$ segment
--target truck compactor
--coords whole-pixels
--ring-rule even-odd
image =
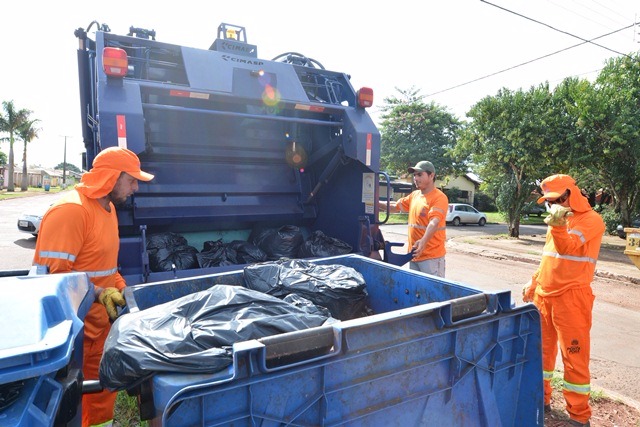
[[[116,35],[105,25],[94,22],[86,29],[77,29],[82,134],[86,151],[86,170],[102,148],[121,145],[137,153],[143,168],[156,176],[150,183],[140,183],[140,190],[118,209],[121,241],[119,268],[129,284],[215,272],[225,268],[152,271],[144,238],[159,233],[175,233],[187,239],[188,245],[202,251],[204,242],[247,240],[258,229],[285,227],[301,230],[305,238],[318,230],[325,236],[346,243],[354,253],[379,258],[385,244],[377,226],[380,135],[366,108],[373,104],[373,90],[366,88],[355,91],[346,73],[326,70],[318,61],[295,52],[287,52],[271,60],[259,59],[256,45],[247,44],[245,28],[223,23],[218,28],[218,37],[207,50],[155,41],[155,31],[132,27],[127,35]],[[89,36],[92,28],[96,30],[94,39]],[[387,260],[394,259],[389,249]]]

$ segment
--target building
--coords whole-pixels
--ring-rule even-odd
[[[474,173],[469,173],[456,177],[448,176],[441,180],[439,178],[436,182],[436,186],[449,195],[455,194],[455,201],[450,196],[450,201],[454,201],[460,203],[467,203],[474,206],[476,194],[482,181]],[[414,190],[412,177],[410,176],[396,180],[390,182],[391,189],[390,194],[392,200],[396,200],[410,193]],[[386,200],[387,190],[387,186],[386,182],[379,182],[379,192],[381,200]]]

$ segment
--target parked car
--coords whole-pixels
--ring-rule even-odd
[[[522,214],[531,215],[535,215],[539,217],[541,217],[543,213],[547,212],[546,211],[546,208],[544,204],[538,204],[534,202],[531,202],[524,206],[522,210]]]
[[[24,213],[19,216],[17,223],[18,230],[27,233],[32,234],[35,238],[38,235],[40,227],[41,222],[46,210],[40,213]]]
[[[457,203],[451,203],[448,207],[448,211],[446,217],[446,222],[455,225],[453,226],[458,226],[462,224],[478,224],[479,226],[483,226],[487,223],[487,218],[485,214],[476,210],[472,205]]]
[[[626,234],[624,230],[625,227],[621,224],[617,226],[616,231],[619,237],[623,239],[626,239]],[[640,216],[639,216],[632,220],[630,227],[633,228],[640,228]]]

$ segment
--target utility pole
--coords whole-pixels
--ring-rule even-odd
[[[64,151],[63,170],[63,178],[62,185],[63,183],[63,188],[66,188],[66,154],[67,138],[71,136],[63,135],[64,139]]]

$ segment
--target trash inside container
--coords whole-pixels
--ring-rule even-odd
[[[169,373],[156,374],[138,388],[142,418],[151,420],[154,425],[178,426],[211,425],[296,425],[412,426],[435,425],[494,426],[543,426],[543,402],[540,317],[532,303],[517,307],[512,305],[510,292],[486,293],[468,286],[357,255],[344,255],[312,261],[323,264],[341,264],[355,269],[364,276],[367,286],[367,304],[375,314],[306,330],[236,343],[233,347],[233,364],[221,371],[202,375]],[[218,283],[242,285],[243,271],[237,271],[127,287],[124,291],[129,310],[138,311],[208,288]]]
[[[84,273],[24,276],[0,278],[0,291],[4,297],[0,301],[0,400],[0,425],[5,427],[24,426],[80,425],[81,413],[83,320],[93,301],[93,287]]]

